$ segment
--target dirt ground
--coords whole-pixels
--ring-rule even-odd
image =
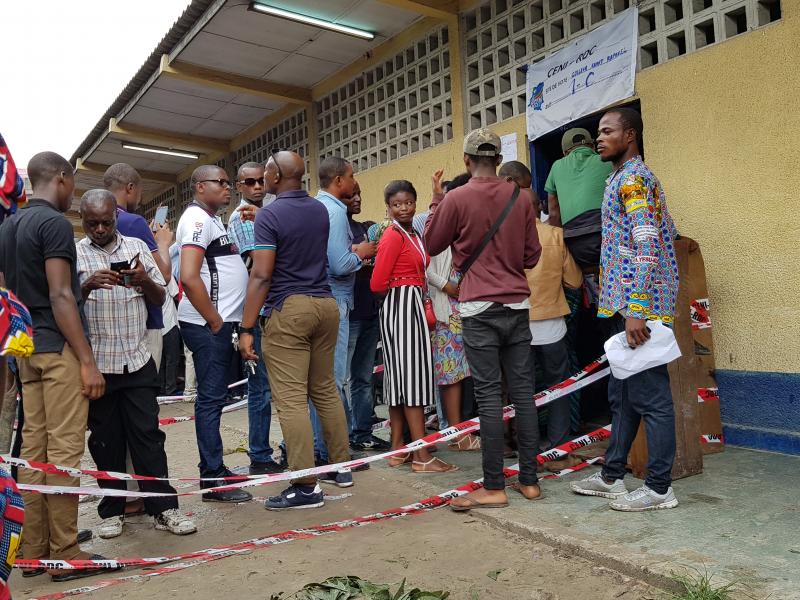
[[[554,548],[495,529],[472,516],[457,515],[445,508],[418,516],[410,516],[321,537],[257,549],[245,555],[233,556],[158,577],[144,578],[87,594],[89,598],[204,598],[269,599],[271,594],[295,591],[308,583],[339,575],[355,575],[379,583],[398,583],[405,578],[411,587],[449,591],[453,600],[519,599],[524,600],[570,600],[587,597],[595,600],[659,598],[658,592],[640,582],[580,558],[563,554]],[[154,530],[150,517],[129,518],[122,536],[112,540],[93,539],[83,549],[109,557],[158,556],[194,551],[303,527],[374,513],[421,499],[426,496],[404,475],[378,464],[369,471],[356,474],[356,486],[347,490],[325,488],[331,495],[353,494],[347,497],[329,501],[323,509],[274,513],[265,510],[261,501],[232,506],[201,502],[198,496],[181,499],[181,509],[196,520],[199,532],[183,538]],[[196,472],[197,456],[192,423],[177,423],[166,428],[171,472],[189,476]],[[100,580],[138,574],[145,575],[148,570],[127,569],[122,572],[53,585],[46,575],[24,580],[17,572],[12,579],[14,598],[31,598],[93,584]],[[223,433],[229,467],[247,465],[247,454],[235,450],[246,445],[246,410],[224,416]],[[95,501],[80,504],[80,527],[96,527],[99,522]],[[162,416],[192,414],[188,405],[162,407]],[[279,492],[281,484],[253,489],[253,494],[261,497]],[[84,466],[92,465],[87,453]],[[512,502],[524,502],[518,495]]]

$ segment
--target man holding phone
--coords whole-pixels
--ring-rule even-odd
[[[193,354],[197,380],[197,397],[195,407],[197,440],[200,457],[200,475],[204,478],[228,477],[234,475],[223,463],[223,447],[219,429],[222,411],[227,397],[228,372],[236,351],[233,340],[241,318],[248,278],[247,270],[217,212],[231,201],[231,183],[225,170],[214,165],[205,165],[196,168],[190,179],[194,199],[182,215],[177,228],[177,239],[180,246],[180,276],[185,294],[178,307],[179,327],[186,344]],[[249,501],[253,497],[244,490],[237,489],[229,491],[205,493],[202,501],[229,502]],[[212,487],[225,482],[203,481],[200,487]]]
[[[99,469],[117,471],[125,469],[126,453],[129,449],[135,474],[164,478],[168,476],[167,459],[164,447],[165,436],[158,423],[159,410],[156,398],[159,386],[155,364],[146,345],[146,302],[160,306],[165,299],[164,279],[142,240],[118,234],[116,227],[115,197],[107,190],[95,189],[83,194],[80,210],[83,228],[87,236],[77,244],[78,270],[93,353],[107,383],[104,395],[90,405],[88,421],[91,432],[88,447]],[[145,498],[144,505],[146,512],[155,518],[155,528],[183,536],[197,530],[194,523],[178,512],[177,496]],[[97,508],[103,520],[98,532],[101,538],[111,538],[122,535],[126,503],[123,497],[104,497]],[[165,481],[144,481],[137,486],[143,491],[174,494],[175,490]],[[125,490],[125,481],[99,481],[100,487]]]

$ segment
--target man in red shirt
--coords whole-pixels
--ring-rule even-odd
[[[521,468],[519,489],[527,499],[540,497],[535,458],[538,448],[538,423],[533,396],[530,359],[531,334],[528,323],[529,297],[530,293],[525,272],[537,264],[541,252],[532,204],[524,198],[517,198],[497,231],[461,280],[459,291],[459,309],[463,322],[463,337],[468,361],[472,370],[481,423],[481,438],[483,454],[484,488],[453,500],[450,507],[457,511],[508,506],[503,469],[502,374],[504,374],[509,397],[516,406],[519,454]],[[497,176],[497,167],[502,162],[500,137],[485,128],[472,131],[464,141],[464,162],[472,177],[466,185],[434,198],[424,233],[425,247],[432,256],[452,246],[454,268],[460,272],[511,200],[517,185]]]

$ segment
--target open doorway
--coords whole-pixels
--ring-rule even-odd
[[[567,289],[567,298],[573,313],[567,319],[570,354],[571,372],[575,372],[604,353],[603,344],[606,339],[598,326],[596,305],[587,306],[587,296],[579,291],[572,294]],[[541,208],[545,213],[549,213],[545,183],[554,162],[562,158],[563,154],[561,141],[565,131],[574,128],[583,128],[589,131],[594,139],[597,134],[599,122],[605,110],[603,110],[566,124],[530,143],[530,160],[532,176],[532,186],[542,201]],[[609,422],[610,416],[607,393],[607,380],[603,379],[585,388],[579,392],[580,421],[582,426],[590,423],[602,425]],[[623,105],[641,112],[641,105],[639,99]],[[573,426],[576,420],[577,406],[573,405]]]
[[[543,212],[548,212],[546,199],[547,195],[544,188],[547,177],[554,162],[563,157],[561,139],[564,132],[572,128],[583,128],[589,131],[594,139],[597,134],[599,122],[605,111],[604,110],[568,123],[531,142],[529,148],[531,169],[533,180],[533,188],[542,200],[541,204]],[[641,113],[641,104],[639,99],[621,106],[631,108]],[[641,153],[644,157],[644,146]]]

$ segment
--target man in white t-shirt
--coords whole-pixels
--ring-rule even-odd
[[[226,400],[229,368],[236,352],[232,341],[241,319],[248,277],[247,270],[217,213],[220,208],[229,204],[231,197],[231,183],[225,170],[213,165],[203,165],[194,170],[191,179],[193,201],[181,216],[176,233],[177,242],[180,246],[180,276],[185,294],[178,307],[179,327],[186,345],[192,351],[197,379],[197,397],[195,407],[196,436],[200,458],[200,475],[204,478],[229,477],[234,474],[224,465],[222,440],[219,429],[222,410]],[[223,492],[210,492],[203,495],[203,501],[238,502],[250,500],[252,496],[242,489]],[[225,484],[224,480],[201,482],[201,488]]]

